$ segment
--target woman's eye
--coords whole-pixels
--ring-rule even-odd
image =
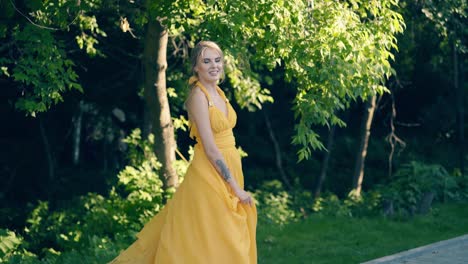
[[[216,62],[218,63],[221,62],[221,58],[216,58],[215,61]]]
[[[211,61],[209,59],[205,59],[204,62],[205,63],[209,63]]]

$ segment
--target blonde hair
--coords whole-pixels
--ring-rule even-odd
[[[196,72],[195,71],[195,67],[196,67],[199,60],[200,56],[202,56],[204,52],[207,48],[210,48],[215,50],[220,54],[221,58],[221,59],[224,63],[224,55],[221,49],[218,45],[218,44],[212,41],[201,41],[196,44],[194,48],[192,49],[190,58],[191,66],[191,71],[192,75],[189,80],[189,84],[190,88],[192,88],[198,80],[198,76]],[[223,81],[225,77],[224,70],[224,64],[220,80],[221,83]]]

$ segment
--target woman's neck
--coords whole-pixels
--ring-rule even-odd
[[[217,92],[216,91],[216,89],[217,85],[216,82],[208,82],[199,80],[202,85],[209,91],[213,93]]]

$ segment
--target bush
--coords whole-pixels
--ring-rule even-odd
[[[381,208],[382,196],[379,191],[373,191],[363,192],[359,195],[356,194],[353,189],[348,195],[348,197],[342,203],[349,209],[351,216],[361,217],[366,216],[374,215],[378,214]]]
[[[316,213],[325,215],[330,216],[337,216],[360,217],[377,214],[379,210],[381,202],[381,194],[376,191],[366,193],[362,191],[360,195],[356,195],[355,191],[351,191],[348,195],[346,199],[342,200],[339,199],[338,196],[332,193],[325,193],[324,196],[317,198],[314,202],[313,207],[313,211]]]
[[[259,189],[257,189],[253,195],[257,202],[258,210],[258,219],[261,224],[274,224],[282,226],[294,219],[296,216],[295,212],[291,208],[291,197],[284,189],[281,182],[277,180],[273,180],[264,182]]]
[[[350,216],[352,215],[350,210],[343,203],[338,197],[338,196],[332,193],[325,193],[323,196],[319,197],[314,201],[313,206],[313,211],[316,213],[324,215],[333,216]]]
[[[433,200],[441,202],[452,200],[458,200],[463,197],[463,193],[455,177],[447,172],[444,167],[438,164],[426,164],[421,162],[414,161],[403,165],[395,174],[389,185],[385,187],[381,187],[383,195],[386,205],[388,214],[396,213],[402,215],[412,215],[416,213],[423,213],[429,209]]]
[[[50,264],[54,263],[59,264],[80,264],[84,263],[91,264],[99,264],[106,263],[118,254],[120,248],[128,245],[127,241],[125,244],[121,243],[119,239],[115,240],[114,241],[106,238],[100,238],[93,236],[88,238],[86,242],[87,246],[84,248],[73,249],[63,252],[58,252],[51,249],[47,250],[45,257],[41,258],[29,252],[23,252],[15,251],[4,263],[15,264]],[[2,263],[1,258],[0,263]]]
[[[17,236],[15,233],[9,230],[4,229],[0,229],[0,263],[2,263],[2,260],[7,258],[12,255],[13,252],[18,248],[22,241],[22,238]]]
[[[3,254],[4,260],[10,263],[34,263],[38,259],[44,258],[45,263],[104,263],[96,260],[106,258],[107,255],[99,250],[109,244],[111,239],[115,241],[113,246],[119,245],[119,241],[123,241],[122,245],[114,250],[120,249],[134,239],[134,234],[154,215],[161,209],[166,199],[171,195],[170,191],[163,189],[163,184],[159,176],[161,167],[153,151],[154,138],[151,134],[145,141],[141,137],[141,133],[137,128],[124,141],[128,146],[128,165],[118,175],[118,181],[107,196],[94,193],[89,193],[70,201],[63,202],[55,208],[51,209],[49,202],[39,201],[37,206],[31,212],[27,220],[27,226],[24,231],[24,240],[16,240],[12,233],[0,234],[0,236],[7,236],[0,245],[0,249],[6,249]],[[77,252],[86,252],[96,257],[84,261]],[[184,169],[179,165],[181,171]]]
[[[254,196],[258,204],[258,216],[260,224],[273,224],[281,226],[301,218],[305,218],[311,213],[335,216],[339,216],[360,217],[370,215],[374,215],[378,213],[381,205],[381,194],[376,191],[363,193],[358,197],[352,190],[346,199],[340,200],[337,195],[330,193],[326,193],[321,197],[314,200],[311,192],[303,189],[296,185],[291,191],[285,191],[282,184],[279,180],[265,181],[255,192]]]

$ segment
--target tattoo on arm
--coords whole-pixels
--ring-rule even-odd
[[[223,162],[223,161],[218,159],[217,161],[216,159],[216,163],[219,169],[221,174],[225,181],[227,181],[231,179],[232,178],[229,171],[227,167]]]

